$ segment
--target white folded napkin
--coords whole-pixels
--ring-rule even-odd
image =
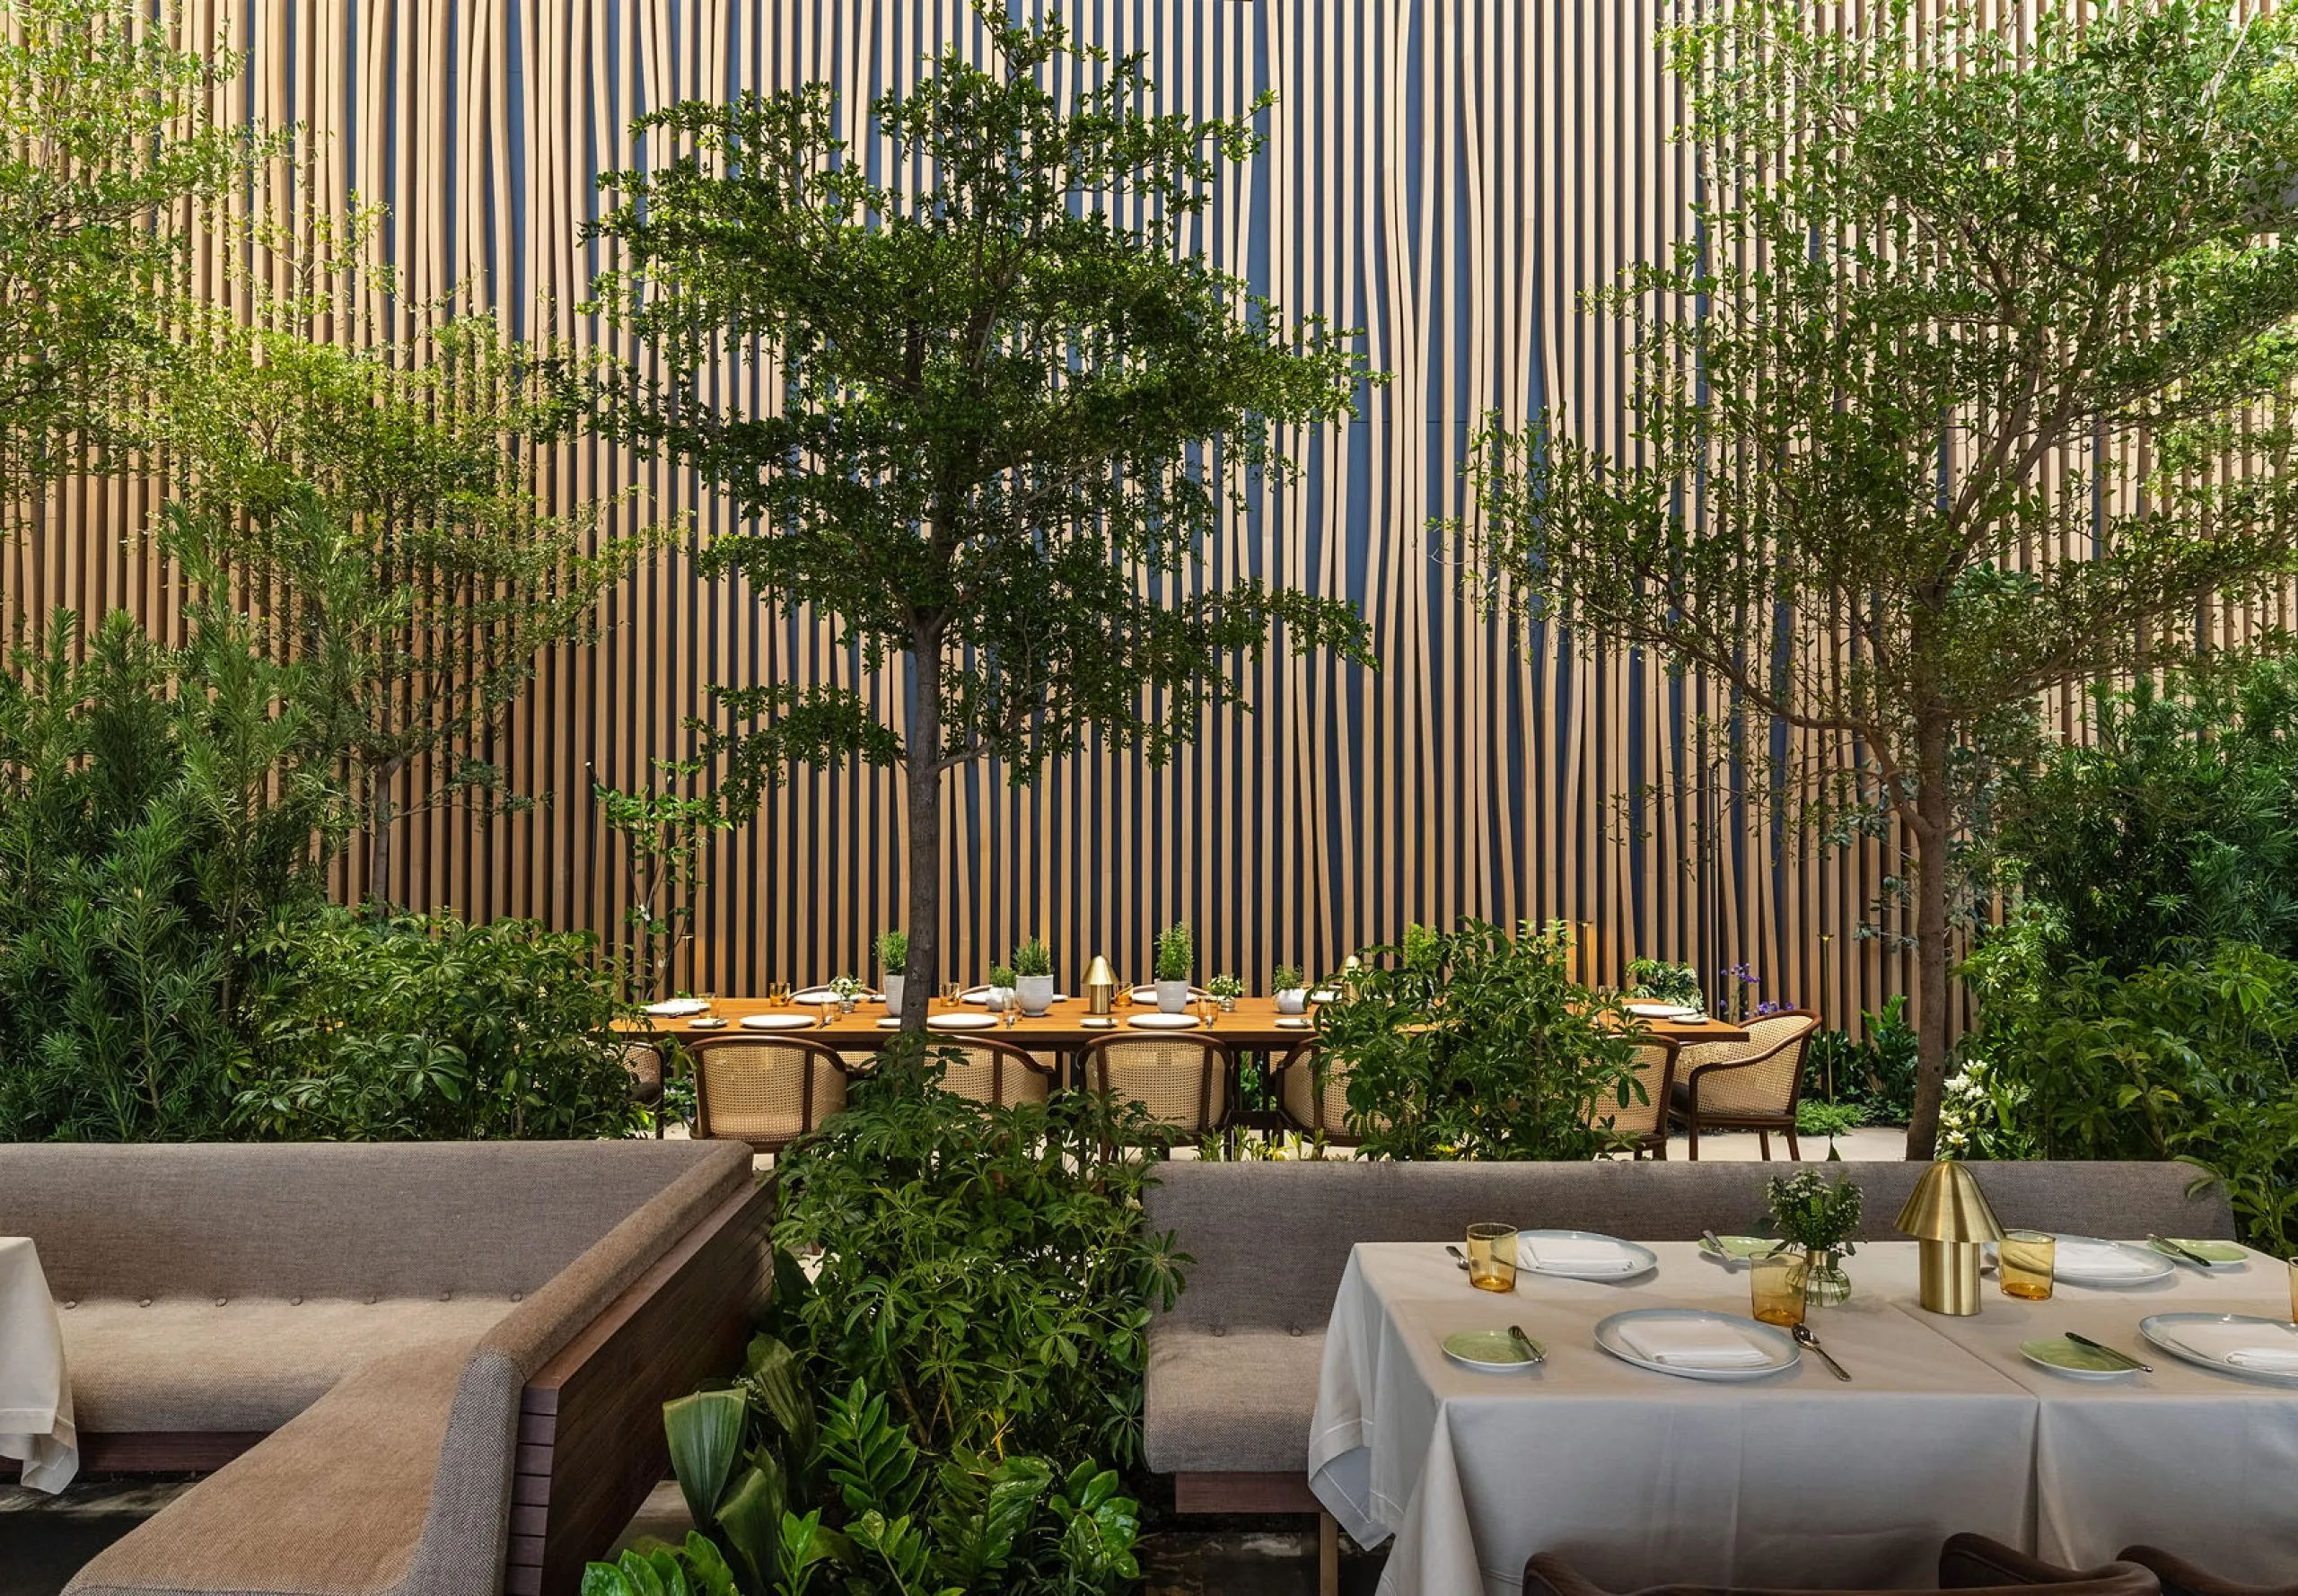
[[[2181,1345],[2202,1356],[2242,1367],[2279,1373],[2298,1373],[2298,1330],[2267,1324],[2225,1324],[2191,1323],[2178,1326],[2170,1332]]]
[[[1734,1369],[1763,1366],[1775,1361],[1767,1352],[1749,1341],[1737,1328],[1724,1321],[1702,1319],[1633,1320],[1618,1325],[1618,1334],[1630,1348],[1649,1361],[1671,1366],[1715,1369]]]
[[[2129,1251],[2108,1242],[2060,1241],[2055,1245],[2054,1273],[2106,1277],[2138,1277],[2156,1273],[2158,1266],[2132,1255]]]
[[[1631,1274],[1643,1267],[1642,1260],[1610,1241],[1535,1236],[1519,1234],[1520,1266],[1535,1269],[1549,1269],[1577,1274]]]

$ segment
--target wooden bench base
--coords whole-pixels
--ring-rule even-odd
[[[1319,1596],[1338,1596],[1338,1526],[1311,1491],[1305,1475],[1288,1472],[1184,1472],[1174,1475],[1175,1512],[1182,1513],[1314,1514],[1319,1518]]]

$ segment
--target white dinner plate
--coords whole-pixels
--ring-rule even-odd
[[[839,1002],[838,995],[832,987],[825,986],[805,987],[793,994],[792,1002],[803,1004],[821,1004]],[[854,994],[857,1002],[883,1002],[882,994],[875,989],[864,987]]]
[[[711,1006],[711,1000],[700,997],[680,997],[645,1005],[643,1012],[651,1017],[664,1018],[679,1018],[707,1013]]]
[[[1154,987],[1139,987],[1133,989],[1131,995],[1134,1003],[1145,1005],[1154,1005],[1159,999]],[[1206,995],[1203,989],[1192,985],[1189,989],[1188,996],[1192,1002]]]
[[[1188,1014],[1171,1014],[1160,1013],[1128,1016],[1127,1023],[1135,1028],[1174,1030],[1196,1028],[1200,1022],[1195,1016]]]
[[[2245,1367],[2188,1346],[2177,1337],[2180,1328],[2189,1325],[2246,1325],[2259,1327],[2261,1337],[2283,1336],[2298,1345],[2298,1334],[2289,1321],[2250,1315],[2181,1312],[2150,1315],[2140,1320],[2139,1332],[2147,1340],[2180,1360],[2238,1378],[2283,1387],[2298,1387],[2298,1373]]]
[[[1654,1001],[1640,1000],[1627,1002],[1625,1005],[1628,1012],[1637,1016],[1649,1019],[1679,1020],[1696,1018],[1701,1014],[1701,1010],[1683,1005]]]
[[[890,1030],[899,1029],[901,1022],[900,1018],[897,1015],[890,1015],[880,1019],[875,1022],[878,1029]]]
[[[756,1030],[790,1030],[818,1028],[819,1021],[810,1016],[784,1013],[764,1013],[743,1016],[739,1022],[742,1028]]]
[[[689,1030],[713,1030],[724,1029],[729,1022],[723,1017],[703,1017],[693,1020],[689,1026]]]
[[[1566,1278],[1596,1281],[1623,1281],[1640,1277],[1656,1267],[1657,1256],[1651,1250],[1633,1242],[1601,1233],[1563,1230],[1530,1230],[1518,1232],[1518,1267],[1523,1271]],[[1589,1271],[1567,1267],[1539,1267],[1524,1245],[1526,1238],[1606,1242],[1634,1261],[1634,1267],[1624,1270]]]
[[[1599,1348],[1632,1365],[1676,1377],[1711,1381],[1741,1381],[1767,1378],[1794,1367],[1800,1359],[1800,1347],[1788,1332],[1746,1317],[1708,1310],[1684,1308],[1654,1308],[1627,1311],[1607,1317],[1595,1327],[1594,1338]],[[1706,1369],[1661,1363],[1643,1357],[1619,1337],[1619,1327],[1629,1320],[1657,1318],[1726,1321],[1774,1360],[1766,1365],[1742,1368]]]
[[[1320,1004],[1328,1004],[1338,1001],[1340,995],[1339,989],[1333,987],[1320,987],[1311,991],[1310,1001]]]
[[[928,1016],[927,1024],[930,1029],[944,1030],[963,1030],[993,1029],[1001,1023],[996,1017],[987,1013],[951,1013]]]
[[[960,995],[960,1001],[969,1004],[986,1005],[990,988],[985,987],[967,989]],[[1069,995],[1057,992],[1051,1001],[1057,1003],[1069,1001]]]
[[[2150,1285],[2171,1275],[2177,1267],[2168,1258],[2147,1248],[2092,1237],[2057,1233],[2052,1277],[2056,1282],[2101,1289],[2125,1288]],[[2068,1268],[2065,1251],[2070,1243],[2109,1247],[2146,1267],[2143,1273],[2112,1276],[2084,1273],[2080,1267]]]
[[[1277,1016],[1273,1022],[1276,1027],[1291,1030],[1303,1030],[1311,1028],[1312,1022],[1305,1016]]]

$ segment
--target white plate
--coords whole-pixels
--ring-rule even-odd
[[[875,1022],[878,1029],[890,1030],[899,1029],[901,1022],[900,1018],[895,1014],[880,1019]]]
[[[1079,1023],[1083,1028],[1098,1030],[1113,1029],[1116,1023],[1114,1018],[1110,1016],[1089,1016],[1080,1018]]]
[[[1625,1005],[1628,1012],[1640,1017],[1653,1019],[1676,1020],[1695,1018],[1703,1013],[1701,1010],[1683,1005],[1653,1001],[1630,1001]]]
[[[689,1024],[689,1030],[713,1030],[724,1029],[729,1022],[723,1017],[704,1017],[693,1020]]]
[[[1200,1023],[1195,1016],[1188,1014],[1167,1014],[1162,1013],[1128,1016],[1127,1023],[1135,1028],[1175,1030],[1195,1028]]]
[[[960,1000],[964,1003],[978,1005],[986,1004],[990,988],[984,987],[966,989],[960,995]],[[1057,992],[1051,1001],[1057,1003],[1069,1001],[1069,995]]]
[[[1291,1030],[1303,1030],[1311,1028],[1312,1022],[1305,1016],[1278,1016],[1274,1021],[1275,1027]]]
[[[1320,1004],[1327,1004],[1338,1001],[1341,995],[1338,989],[1334,987],[1320,987],[1311,991],[1310,1001]]]
[[[742,1028],[756,1030],[790,1030],[818,1028],[820,1022],[811,1016],[781,1013],[766,1013],[744,1016],[738,1022]]]
[[[706,1013],[712,1005],[708,998],[685,997],[663,1001],[645,1005],[643,1012],[651,1017],[664,1018],[679,1018]]]
[[[1741,1381],[1767,1378],[1794,1367],[1800,1359],[1800,1347],[1788,1332],[1746,1317],[1706,1310],[1680,1308],[1655,1308],[1628,1311],[1609,1316],[1595,1326],[1594,1337],[1599,1348],[1634,1366],[1677,1377],[1710,1381]],[[1649,1318],[1668,1318],[1728,1321],[1776,1360],[1767,1366],[1729,1369],[1701,1369],[1646,1360],[1619,1338],[1618,1327],[1623,1321]]]
[[[996,1016],[986,1013],[979,1014],[958,1013],[930,1015],[926,1023],[930,1029],[944,1030],[968,1030],[996,1028],[1001,1022]]]
[[[802,989],[793,994],[792,1002],[803,1004],[826,1004],[839,1001],[837,992],[829,986],[817,986]],[[863,987],[855,994],[856,1002],[882,1002],[882,994],[875,989]]]
[[[2053,1273],[2054,1282],[2104,1289],[2114,1289],[2146,1285],[2171,1276],[2177,1267],[2167,1257],[2144,1247],[2091,1237],[2060,1233],[2053,1236],[2058,1246],[2055,1250]],[[2119,1253],[2148,1266],[2145,1273],[2116,1276],[2088,1275],[2065,1267],[2065,1249],[2069,1242],[2110,1247]]]
[[[2179,1327],[2188,1324],[2254,1324],[2285,1335],[2293,1329],[2289,1321],[2250,1315],[2187,1312],[2150,1315],[2140,1320],[2139,1332],[2148,1341],[2182,1361],[2244,1380],[2285,1387],[2298,1387],[2298,1374],[2236,1365],[2188,1347],[2175,1337]]]
[[[1518,1266],[1520,1270],[1565,1278],[1597,1281],[1623,1281],[1640,1277],[1657,1266],[1656,1253],[1638,1244],[1601,1233],[1563,1230],[1533,1230],[1518,1232]],[[1634,1267],[1624,1271],[1609,1270],[1593,1274],[1564,1267],[1539,1267],[1523,1247],[1527,1236],[1574,1241],[1602,1241],[1614,1246],[1636,1261]]]
[[[1145,1005],[1154,1005],[1159,999],[1155,987],[1144,986],[1134,988],[1131,995],[1134,1003]],[[1188,995],[1191,1001],[1205,995],[1203,989],[1192,985]]]

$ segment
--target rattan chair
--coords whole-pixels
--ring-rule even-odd
[[[1080,1058],[1088,1089],[1114,1101],[1131,1101],[1143,1104],[1153,1118],[1189,1138],[1201,1137],[1224,1128],[1230,1109],[1231,1055],[1223,1041],[1197,1031],[1156,1033],[1143,1031],[1101,1037],[1087,1044]]]
[[[1633,1139],[1633,1156],[1666,1159],[1671,1100],[1680,1046],[1671,1038],[1646,1036],[1636,1038],[1630,1063],[1636,1081],[1643,1086],[1646,1101],[1638,1101],[1631,1088],[1628,1101],[1623,1106],[1613,1091],[1603,1092],[1591,1106],[1589,1119],[1592,1125],[1609,1120],[1615,1132]]]
[[[1702,1129],[1741,1128],[1758,1131],[1762,1159],[1770,1160],[1769,1133],[1777,1129],[1785,1135],[1790,1159],[1801,1161],[1795,1129],[1796,1109],[1809,1041],[1820,1021],[1809,1011],[1783,1009],[1749,1022],[1747,1041],[1685,1044],[1678,1051],[1675,1080],[1669,1100],[1672,1118],[1688,1129],[1688,1157],[1697,1161]]]
[[[794,1035],[766,1033],[713,1037],[688,1044],[697,1086],[697,1136],[746,1141],[759,1153],[777,1153],[845,1107],[849,1070],[838,1053],[820,1042]]]
[[[2145,1566],[2157,1577],[2164,1596],[2298,1596],[2298,1583],[2265,1586],[2238,1583],[2220,1578],[2192,1564],[2157,1548],[2143,1545],[2126,1548],[2118,1556],[2120,1561]]]
[[[947,1061],[943,1084],[952,1094],[997,1107],[1011,1107],[1022,1102],[1042,1103],[1048,1100],[1057,1079],[1054,1067],[1013,1044],[984,1037],[934,1034],[928,1045],[928,1058]]]
[[[1303,1134],[1322,1138],[1329,1145],[1356,1146],[1364,1139],[1350,1129],[1347,1098],[1348,1072],[1343,1064],[1325,1058],[1322,1042],[1311,1038],[1294,1046],[1276,1065],[1271,1074],[1280,1111],[1290,1125]]]

